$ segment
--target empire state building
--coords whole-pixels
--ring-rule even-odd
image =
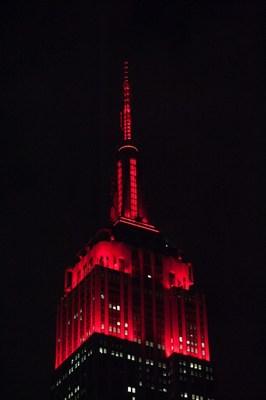
[[[207,313],[204,294],[195,285],[193,274],[193,266],[179,255],[177,249],[168,243],[158,227],[151,222],[143,203],[139,177],[140,173],[139,164],[140,152],[134,141],[134,134],[132,130],[131,91],[129,80],[127,61],[124,64],[122,109],[120,114],[121,136],[116,152],[115,177],[115,191],[109,220],[104,228],[99,229],[82,250],[78,262],[65,270],[64,285],[64,292],[58,303],[56,329],[56,346],[54,380],[52,387],[52,398],[63,400],[73,399],[110,400],[142,400],[146,399],[163,400],[171,399],[214,400],[213,389],[213,368],[211,362],[208,333]]]

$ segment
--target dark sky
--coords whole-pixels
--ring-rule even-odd
[[[53,367],[56,305],[63,290],[64,269],[72,263],[77,252],[89,239],[97,228],[105,224],[108,212],[114,151],[119,139],[119,110],[121,98],[121,78],[122,60],[128,58],[133,95],[132,99],[134,134],[140,144],[145,174],[145,196],[151,218],[194,264],[197,281],[207,294],[212,347],[217,379],[217,400],[260,400],[265,392],[262,332],[264,326],[265,300],[264,296],[265,268],[262,256],[262,223],[259,211],[263,204],[256,190],[264,185],[258,173],[262,168],[265,143],[261,128],[262,58],[262,10],[255,1],[206,2],[182,0],[149,3],[143,1],[91,2],[86,6],[39,2],[34,8],[26,3],[6,2],[1,11],[2,42],[1,61],[2,145],[1,170],[3,174],[2,193],[4,198],[2,239],[4,254],[2,288],[4,308],[1,325],[7,399],[48,399],[51,374]]]

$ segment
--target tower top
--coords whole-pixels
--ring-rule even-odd
[[[123,84],[122,88],[123,92],[123,97],[122,110],[120,114],[120,118],[121,128],[123,135],[122,145],[118,149],[116,165],[116,187],[113,199],[113,205],[111,209],[111,220],[114,226],[115,224],[122,223],[155,232],[159,232],[157,228],[149,223],[143,203],[143,198],[139,182],[139,151],[132,139],[132,129],[131,106],[131,93],[128,72],[128,61],[125,61],[123,65]]]

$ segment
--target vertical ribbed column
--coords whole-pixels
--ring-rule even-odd
[[[183,351],[182,353],[186,355],[187,353],[187,337],[186,318],[186,314],[185,301],[183,295],[181,298],[181,310],[182,328],[182,337],[183,347]]]
[[[205,352],[205,358],[206,360],[210,360],[209,344],[208,331],[208,327],[207,314],[205,296],[203,295],[202,294],[203,312],[203,318],[204,334]]]
[[[108,280],[109,274],[109,270],[106,268],[105,267],[104,274],[105,283],[104,298],[105,315],[104,324],[104,332],[107,336],[108,335],[109,323],[109,278]]]

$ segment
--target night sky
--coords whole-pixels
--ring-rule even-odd
[[[7,2],[1,9],[2,44],[1,71],[1,102],[3,113],[1,135],[1,160],[3,205],[2,210],[3,277],[2,288],[4,311],[1,321],[4,379],[1,385],[1,398],[20,399],[48,399],[54,355],[56,305],[63,291],[64,269],[75,261],[75,256],[98,228],[106,224],[109,210],[114,152],[120,137],[119,124],[122,66],[123,59],[128,59],[132,89],[133,129],[142,153],[145,198],[151,220],[194,264],[197,283],[206,291],[213,358],[215,364],[218,400],[263,399],[265,374],[263,331],[265,272],[265,261],[262,257],[262,219],[259,212],[263,205],[257,189],[264,185],[258,173],[262,168],[265,144],[260,110],[262,87],[262,10],[255,1],[206,2],[182,0],[149,3],[144,1],[90,2],[85,6],[40,2],[34,8],[26,3]]]

